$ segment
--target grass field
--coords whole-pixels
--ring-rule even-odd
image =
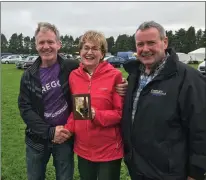
[[[19,91],[19,86],[20,78],[23,72],[22,70],[17,70],[14,65],[1,65],[1,84],[2,88],[1,89],[2,93],[1,100],[2,106],[1,141],[1,152],[2,150],[1,163],[2,167],[1,171],[2,177],[1,175],[1,180],[26,180],[25,152],[24,134],[24,130],[25,126],[22,120],[19,115],[17,104],[17,99]],[[52,164],[52,158],[47,167],[47,180],[55,180],[54,171]],[[121,173],[121,180],[128,180],[130,179],[126,168],[123,162],[122,164]],[[75,157],[75,169],[74,180],[80,180],[77,168],[77,162]],[[125,78],[127,75],[122,68],[121,70]],[[195,68],[198,66],[196,65],[193,67]]]
[[[13,64],[6,65],[2,63],[1,67],[2,97],[1,95],[2,103],[2,122],[1,124],[2,128],[1,135],[2,139],[1,148],[2,152],[1,163],[2,167],[1,174],[2,172],[1,180],[26,180],[25,152],[24,133],[25,126],[19,114],[17,105],[17,101],[19,90],[19,84],[21,76],[23,72],[22,70],[17,70]],[[55,180],[54,171],[52,164],[52,158],[48,164],[47,171],[47,180]],[[130,179],[124,163],[122,163],[121,176],[121,180],[128,180]],[[74,180],[80,180],[77,168],[77,162],[75,157],[75,169]]]

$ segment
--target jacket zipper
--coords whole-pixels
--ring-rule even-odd
[[[91,84],[92,82],[91,82],[92,76],[89,78],[88,93],[91,94]],[[89,137],[89,127],[88,126],[90,126],[88,125],[89,123],[88,121],[86,121],[86,126],[87,126],[87,133],[88,133],[88,137]],[[92,155],[92,150],[90,155],[91,156],[91,159],[94,156]],[[90,141],[88,141],[88,147],[90,147],[90,144],[89,143]],[[91,98],[91,97],[90,97]],[[90,99],[91,100],[91,99]]]
[[[91,79],[90,77],[88,88],[88,91],[90,94],[91,90]]]

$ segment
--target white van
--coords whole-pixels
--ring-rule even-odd
[[[203,61],[203,62],[199,64],[197,70],[199,71],[204,75],[206,75],[206,70],[205,72],[206,66],[206,61]]]

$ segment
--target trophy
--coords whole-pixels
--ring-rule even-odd
[[[92,120],[91,107],[91,99],[90,94],[74,94],[72,95],[73,105],[73,114],[74,120]]]

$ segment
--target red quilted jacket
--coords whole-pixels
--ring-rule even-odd
[[[123,147],[120,127],[120,123],[122,115],[122,110],[123,100],[121,96],[116,92],[115,86],[122,82],[122,76],[121,72],[105,61],[99,64],[91,78],[89,78],[88,74],[84,71],[82,63],[80,67],[72,72],[69,77],[69,83],[71,88],[72,94],[86,93],[90,93],[91,97],[91,105],[95,110],[95,116],[94,120],[74,120],[72,112],[70,116],[65,127],[67,129],[74,134],[75,139],[74,144],[74,152],[78,155],[88,160],[96,162],[109,161],[119,159],[123,157]]]

